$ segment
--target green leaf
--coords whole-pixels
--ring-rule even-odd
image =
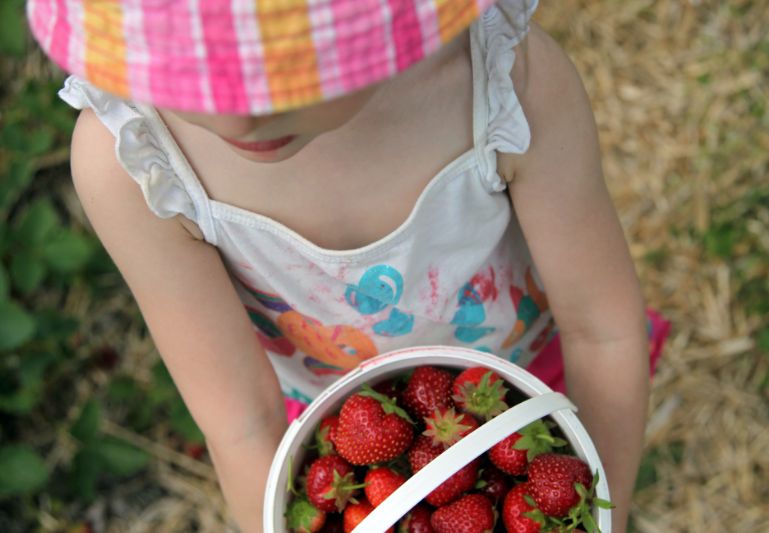
[[[740,238],[741,230],[728,224],[723,224],[709,228],[703,237],[704,241],[703,244],[708,253],[713,256],[726,259],[731,257],[733,252],[734,247]]]
[[[595,505],[600,508],[605,509],[612,509],[615,507],[610,501],[599,498],[594,498],[592,502]]]
[[[19,0],[3,0],[0,4],[0,52],[20,58],[26,53],[27,24],[24,17],[23,1]]]
[[[34,174],[34,167],[30,158],[20,157],[11,161],[4,176],[0,181],[0,211],[7,209],[14,204],[21,193],[31,180]]]
[[[102,412],[101,405],[95,400],[91,398],[83,407],[77,419],[70,428],[70,432],[74,437],[83,442],[88,442],[93,440],[98,434],[102,417]]]
[[[31,204],[22,214],[16,227],[13,236],[15,241],[26,246],[35,247],[35,245],[43,244],[56,228],[60,225],[60,221],[55,209],[49,200],[45,199],[40,199]]]
[[[0,301],[0,350],[9,350],[14,349],[22,345],[32,338],[35,332],[35,322],[32,316],[13,301]]]
[[[756,338],[757,345],[760,350],[765,353],[769,354],[769,327],[767,327],[762,329],[757,333]]]
[[[592,533],[598,531],[597,525],[593,517],[589,512],[585,512],[582,517],[583,524],[586,529],[588,533]]]
[[[62,273],[70,273],[76,271],[85,265],[88,260],[93,248],[91,240],[85,236],[74,232],[70,230],[63,230],[46,243],[43,248],[43,257],[48,265],[53,269]]]
[[[92,446],[85,446],[78,451],[73,461],[73,467],[71,473],[71,485],[75,490],[80,499],[86,502],[92,501],[96,496],[96,483],[104,465],[100,455],[94,450]]]
[[[40,338],[55,341],[62,341],[68,339],[77,332],[80,323],[78,319],[67,315],[55,309],[46,309],[36,314],[37,330],[37,334]]]
[[[136,380],[127,375],[120,375],[114,377],[109,384],[107,390],[107,396],[110,401],[123,404],[129,404],[138,399],[141,393],[141,391]]]
[[[0,396],[0,410],[18,414],[26,414],[39,404],[43,396],[44,379],[45,371],[56,358],[53,354],[45,352],[27,353],[21,359],[17,370],[19,387],[11,393]]]
[[[20,251],[12,257],[11,264],[11,276],[13,281],[14,287],[24,295],[29,295],[39,287],[45,277],[47,269],[45,263],[33,254],[27,251]]]
[[[4,265],[0,262],[0,302],[4,301],[8,298],[9,292],[9,280]]]
[[[10,445],[0,448],[0,486],[0,498],[4,497],[31,494],[44,487],[48,479],[48,471],[42,458],[30,447],[23,445]]]
[[[112,437],[106,437],[94,443],[94,448],[104,462],[106,468],[111,472],[119,476],[130,476],[140,471],[148,464],[150,456],[145,452],[126,442]]]
[[[25,151],[27,155],[36,156],[44,154],[52,147],[54,140],[53,132],[48,128],[33,130],[27,134]]]

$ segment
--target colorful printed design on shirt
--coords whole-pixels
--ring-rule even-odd
[[[450,323],[457,326],[454,335],[456,339],[466,343],[473,343],[485,336],[495,331],[495,327],[483,327],[482,325],[486,318],[484,302],[497,300],[498,293],[495,281],[495,270],[490,266],[487,272],[482,272],[475,275],[459,290],[457,297],[458,308]]]
[[[521,288],[511,285],[510,288],[510,296],[517,314],[517,320],[508,336],[502,344],[501,348],[509,348],[519,341],[532,325],[549,306],[544,292],[539,289],[533,277],[530,266],[526,271],[525,277],[526,287],[525,291]]]
[[[325,325],[313,318],[302,314],[295,310],[279,296],[261,291],[240,280],[243,287],[263,306],[279,313],[275,323],[267,315],[247,306],[250,318],[256,328],[259,339],[268,350],[284,355],[292,355],[295,349],[304,353],[303,363],[305,367],[317,376],[333,374],[342,375],[363,361],[379,354],[376,346],[366,334],[352,326],[344,325]]]
[[[550,321],[547,325],[531,343],[529,346],[528,350],[535,353],[540,351],[553,337],[555,334],[555,325],[553,321]]]
[[[370,315],[378,313],[384,310],[389,306],[393,306],[388,317],[374,324],[372,328],[375,333],[382,336],[393,337],[407,334],[412,331],[414,322],[414,315],[402,312],[395,305],[399,302],[403,292],[403,278],[398,270],[388,265],[376,265],[366,270],[357,285],[348,285],[345,295],[345,300],[362,315]]]
[[[289,356],[293,355],[296,349],[294,345],[287,339],[276,325],[263,313],[249,306],[245,306],[252,323],[256,328],[257,336],[265,349],[280,355]]]
[[[312,402],[312,398],[303,393],[299,390],[295,388],[292,388],[288,391],[283,391],[284,396],[301,402],[305,404],[309,404]]]

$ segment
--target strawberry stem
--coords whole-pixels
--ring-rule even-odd
[[[396,414],[410,423],[414,425],[414,422],[404,410],[396,404],[395,398],[389,398],[383,394],[378,392],[367,384],[363,384],[361,392],[357,393],[363,396],[370,397],[380,402],[385,413],[388,414]]]

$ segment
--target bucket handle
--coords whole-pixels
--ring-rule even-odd
[[[576,406],[561,393],[550,392],[529,399],[511,408],[487,422],[450,447],[411,477],[378,506],[354,529],[352,533],[383,533],[448,478],[492,446],[519,429],[556,411],[567,409],[577,412]]]

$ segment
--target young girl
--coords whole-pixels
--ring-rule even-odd
[[[567,388],[605,463],[615,507],[615,531],[624,531],[641,450],[648,392],[649,348],[642,298],[633,264],[602,176],[596,131],[589,104],[576,70],[552,39],[529,21],[537,1],[484,0],[28,0],[28,15],[36,38],[47,53],[70,74],[60,97],[81,111],[72,141],[72,169],[76,189],[92,225],[131,287],[162,356],[207,441],[227,501],[244,532],[260,531],[263,484],[275,449],[287,425],[320,391],[366,358],[398,347],[450,343],[490,351],[530,369],[557,389]]]

